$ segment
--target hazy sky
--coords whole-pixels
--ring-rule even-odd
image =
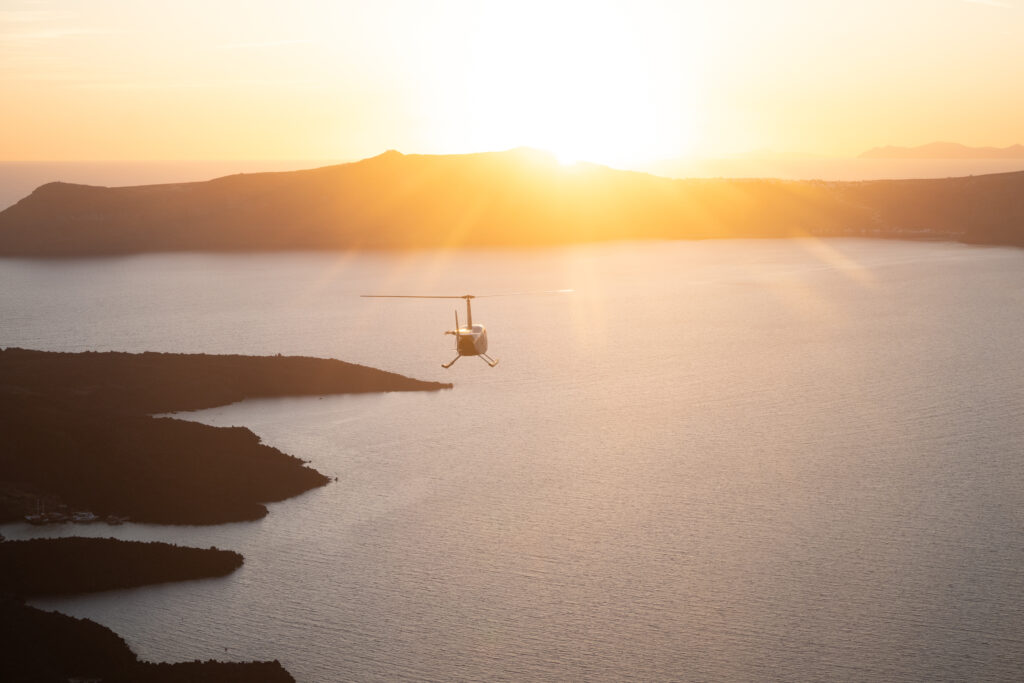
[[[0,160],[195,159],[357,159],[389,149],[429,153],[464,152],[528,145],[550,149],[561,156],[624,165],[653,158],[760,150],[843,156],[882,144],[915,145],[940,140],[998,147],[1024,141],[1024,0],[762,0],[578,2],[519,0],[506,2],[401,0],[340,1],[188,0],[0,0]]]

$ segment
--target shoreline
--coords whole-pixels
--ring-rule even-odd
[[[399,391],[433,391],[452,387],[449,383],[427,382],[340,361],[301,357],[99,352],[61,353],[10,348],[0,351],[0,428],[8,437],[0,449],[0,522],[20,521],[30,515],[55,511],[157,524],[211,524],[257,520],[268,514],[265,504],[280,501],[329,483],[330,479],[299,459],[262,443],[257,435],[243,427],[221,428],[159,415],[210,408],[252,398]]]
[[[36,597],[61,597],[208,578],[226,577],[242,566],[244,559],[239,553],[210,547],[206,549],[155,542],[73,537],[13,541],[0,538],[0,632],[6,634],[0,640],[0,680],[62,681],[81,679],[112,681],[254,681],[283,682],[295,680],[277,660],[241,662],[196,661],[181,663],[154,663],[140,660],[119,635],[99,623],[37,608],[25,602]]]
[[[110,683],[251,683],[294,683],[294,679],[279,661],[221,662],[212,660],[175,663],[156,663],[139,660],[123,639],[110,629],[94,621],[42,610],[5,596],[0,596],[0,631],[6,635],[0,642],[0,679],[7,681],[32,681],[42,683],[66,683],[70,680],[100,680]]]
[[[156,415],[214,407],[249,398],[448,389],[452,384],[422,381],[342,361],[301,357],[99,352],[64,353],[0,348],[0,485],[0,522],[46,520],[65,507],[75,521],[113,520],[171,524],[214,524],[258,519],[268,514],[265,503],[287,499],[331,481],[293,456],[266,445],[252,431],[240,427],[222,428]],[[0,649],[0,680],[66,681],[73,678],[132,682],[295,681],[278,661],[154,663],[140,661],[119,635],[95,622],[35,608],[23,603],[28,596],[62,596],[229,575],[245,562],[236,552],[110,539],[73,537],[12,541],[0,537]]]

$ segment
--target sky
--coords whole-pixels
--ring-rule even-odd
[[[0,0],[0,161],[67,160],[360,159],[394,148],[405,153],[460,153],[528,146],[550,150],[566,161],[585,160],[625,167],[657,159],[764,152],[844,157],[881,145],[919,145],[939,140],[998,147],[1024,142],[1024,0],[861,0],[571,1],[291,0],[287,3],[264,0]]]

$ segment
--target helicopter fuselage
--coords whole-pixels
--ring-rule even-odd
[[[475,324],[470,327],[460,327],[457,332],[457,350],[459,354],[469,356],[485,354],[488,348],[487,332],[484,326],[479,324]]]

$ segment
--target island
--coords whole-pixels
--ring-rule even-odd
[[[202,182],[107,188],[56,182],[44,185],[0,213],[0,256],[52,258],[179,251],[226,252],[545,246],[610,240],[821,237],[841,236],[962,241],[979,244],[1024,245],[1024,171],[962,178],[839,182],[762,179],[672,179],[591,164],[563,165],[552,155],[528,148],[500,152],[454,155],[408,155],[393,151],[357,162],[300,171],[233,175]]]
[[[165,524],[212,524],[259,519],[268,513],[264,503],[283,500],[328,483],[329,479],[294,457],[264,444],[248,428],[219,428],[153,414],[202,409],[257,397],[291,396],[446,389],[452,385],[424,381],[332,359],[281,356],[257,357],[224,355],[108,352],[59,353],[11,348],[0,350],[0,480],[0,521],[11,521],[50,511],[80,512],[87,521],[95,517]]]
[[[66,519],[85,522],[100,519],[175,524],[210,524],[257,519],[268,513],[263,503],[280,500],[328,483],[328,478],[294,457],[265,445],[249,429],[212,427],[153,414],[206,408],[251,398],[393,391],[432,391],[452,387],[336,360],[304,357],[105,352],[60,353],[10,348],[0,350],[0,517],[0,521]],[[0,681],[42,681],[95,680],[142,683],[226,681],[275,683],[294,680],[279,662],[220,662],[152,663],[139,661],[121,637],[93,621],[42,611],[23,602],[33,596],[71,594],[227,575],[242,565],[242,555],[231,551],[93,538],[68,538],[13,541],[0,538]]]

